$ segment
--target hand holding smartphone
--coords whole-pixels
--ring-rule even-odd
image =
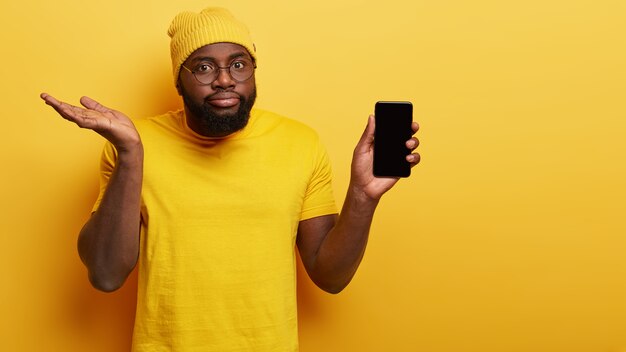
[[[410,176],[411,166],[405,157],[412,152],[406,147],[406,143],[413,135],[412,126],[412,105],[410,102],[392,101],[378,101],[375,106],[375,121],[374,144],[373,169],[374,176],[379,177],[406,177]]]

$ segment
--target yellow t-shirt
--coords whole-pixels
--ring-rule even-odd
[[[196,134],[187,126],[183,112],[179,111],[135,122],[144,146],[144,175],[142,193],[138,296],[132,351],[298,351],[296,299],[295,239],[299,221],[336,212],[331,183],[331,172],[328,157],[315,132],[301,123],[264,111],[253,109],[248,126],[226,139],[211,139]],[[114,166],[116,155],[114,148],[108,142],[103,152],[100,196],[94,208],[98,206]]]

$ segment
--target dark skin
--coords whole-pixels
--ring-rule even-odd
[[[201,104],[206,100],[214,113],[218,115],[231,115],[235,113],[241,103],[239,96],[242,96],[250,100],[256,84],[254,75],[246,81],[238,82],[232,79],[227,70],[220,70],[218,77],[210,84],[200,84],[190,72],[182,67],[177,84],[178,93],[182,95],[181,86],[195,104]],[[192,68],[204,62],[211,62],[220,67],[227,67],[233,62],[243,58],[253,63],[252,58],[244,47],[229,43],[218,43],[200,48],[191,54],[183,64],[186,68]],[[198,134],[209,137],[227,137],[225,136],[215,136],[214,131],[204,130],[199,117],[194,115],[192,111],[185,105],[186,120],[189,127]]]
[[[63,117],[81,127],[94,130],[112,143],[118,152],[117,164],[104,195],[101,205],[84,226],[79,236],[78,245],[79,255],[89,270],[89,278],[95,288],[105,291],[112,291],[120,288],[136,264],[139,254],[140,209],[143,160],[143,147],[139,136],[130,119],[121,113],[103,106],[88,97],[81,98],[82,108],[59,101],[44,92],[41,97]],[[341,213],[312,218],[299,223],[296,243],[305,269],[317,286],[330,293],[337,293],[344,289],[354,276],[364,254],[375,209],[381,197],[398,182],[398,178],[378,178],[373,176],[372,169],[374,129],[374,117],[370,114],[367,126],[354,150],[351,168],[351,178]],[[221,70],[216,80],[210,84],[205,85],[198,83],[189,71],[182,69],[178,80],[177,89],[183,88],[194,102],[201,103],[210,96],[209,106],[216,114],[232,114],[240,106],[238,96],[250,97],[255,87],[255,75],[243,82],[235,82],[226,70]],[[226,67],[239,57],[252,59],[244,47],[230,43],[218,43],[205,46],[193,52],[183,65],[190,67],[200,59],[213,61],[221,67]],[[188,126],[199,134],[211,137],[217,137],[210,131],[203,130],[198,118],[185,107]],[[413,152],[420,143],[414,136],[405,143],[410,152],[406,159],[414,167],[420,160],[419,154]],[[415,121],[412,126],[414,133],[419,129]]]

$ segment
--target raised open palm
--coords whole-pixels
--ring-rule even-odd
[[[125,115],[117,111],[106,107],[94,100],[88,97],[81,97],[80,102],[85,108],[65,103],[46,93],[42,93],[41,97],[46,103],[52,107],[64,118],[74,123],[80,127],[90,129],[101,135],[113,144],[119,152],[131,150],[142,144],[139,135],[132,121]]]

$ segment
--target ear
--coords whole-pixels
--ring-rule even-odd
[[[178,79],[175,86],[178,94],[180,96],[182,96],[181,88],[180,84],[180,79]]]

